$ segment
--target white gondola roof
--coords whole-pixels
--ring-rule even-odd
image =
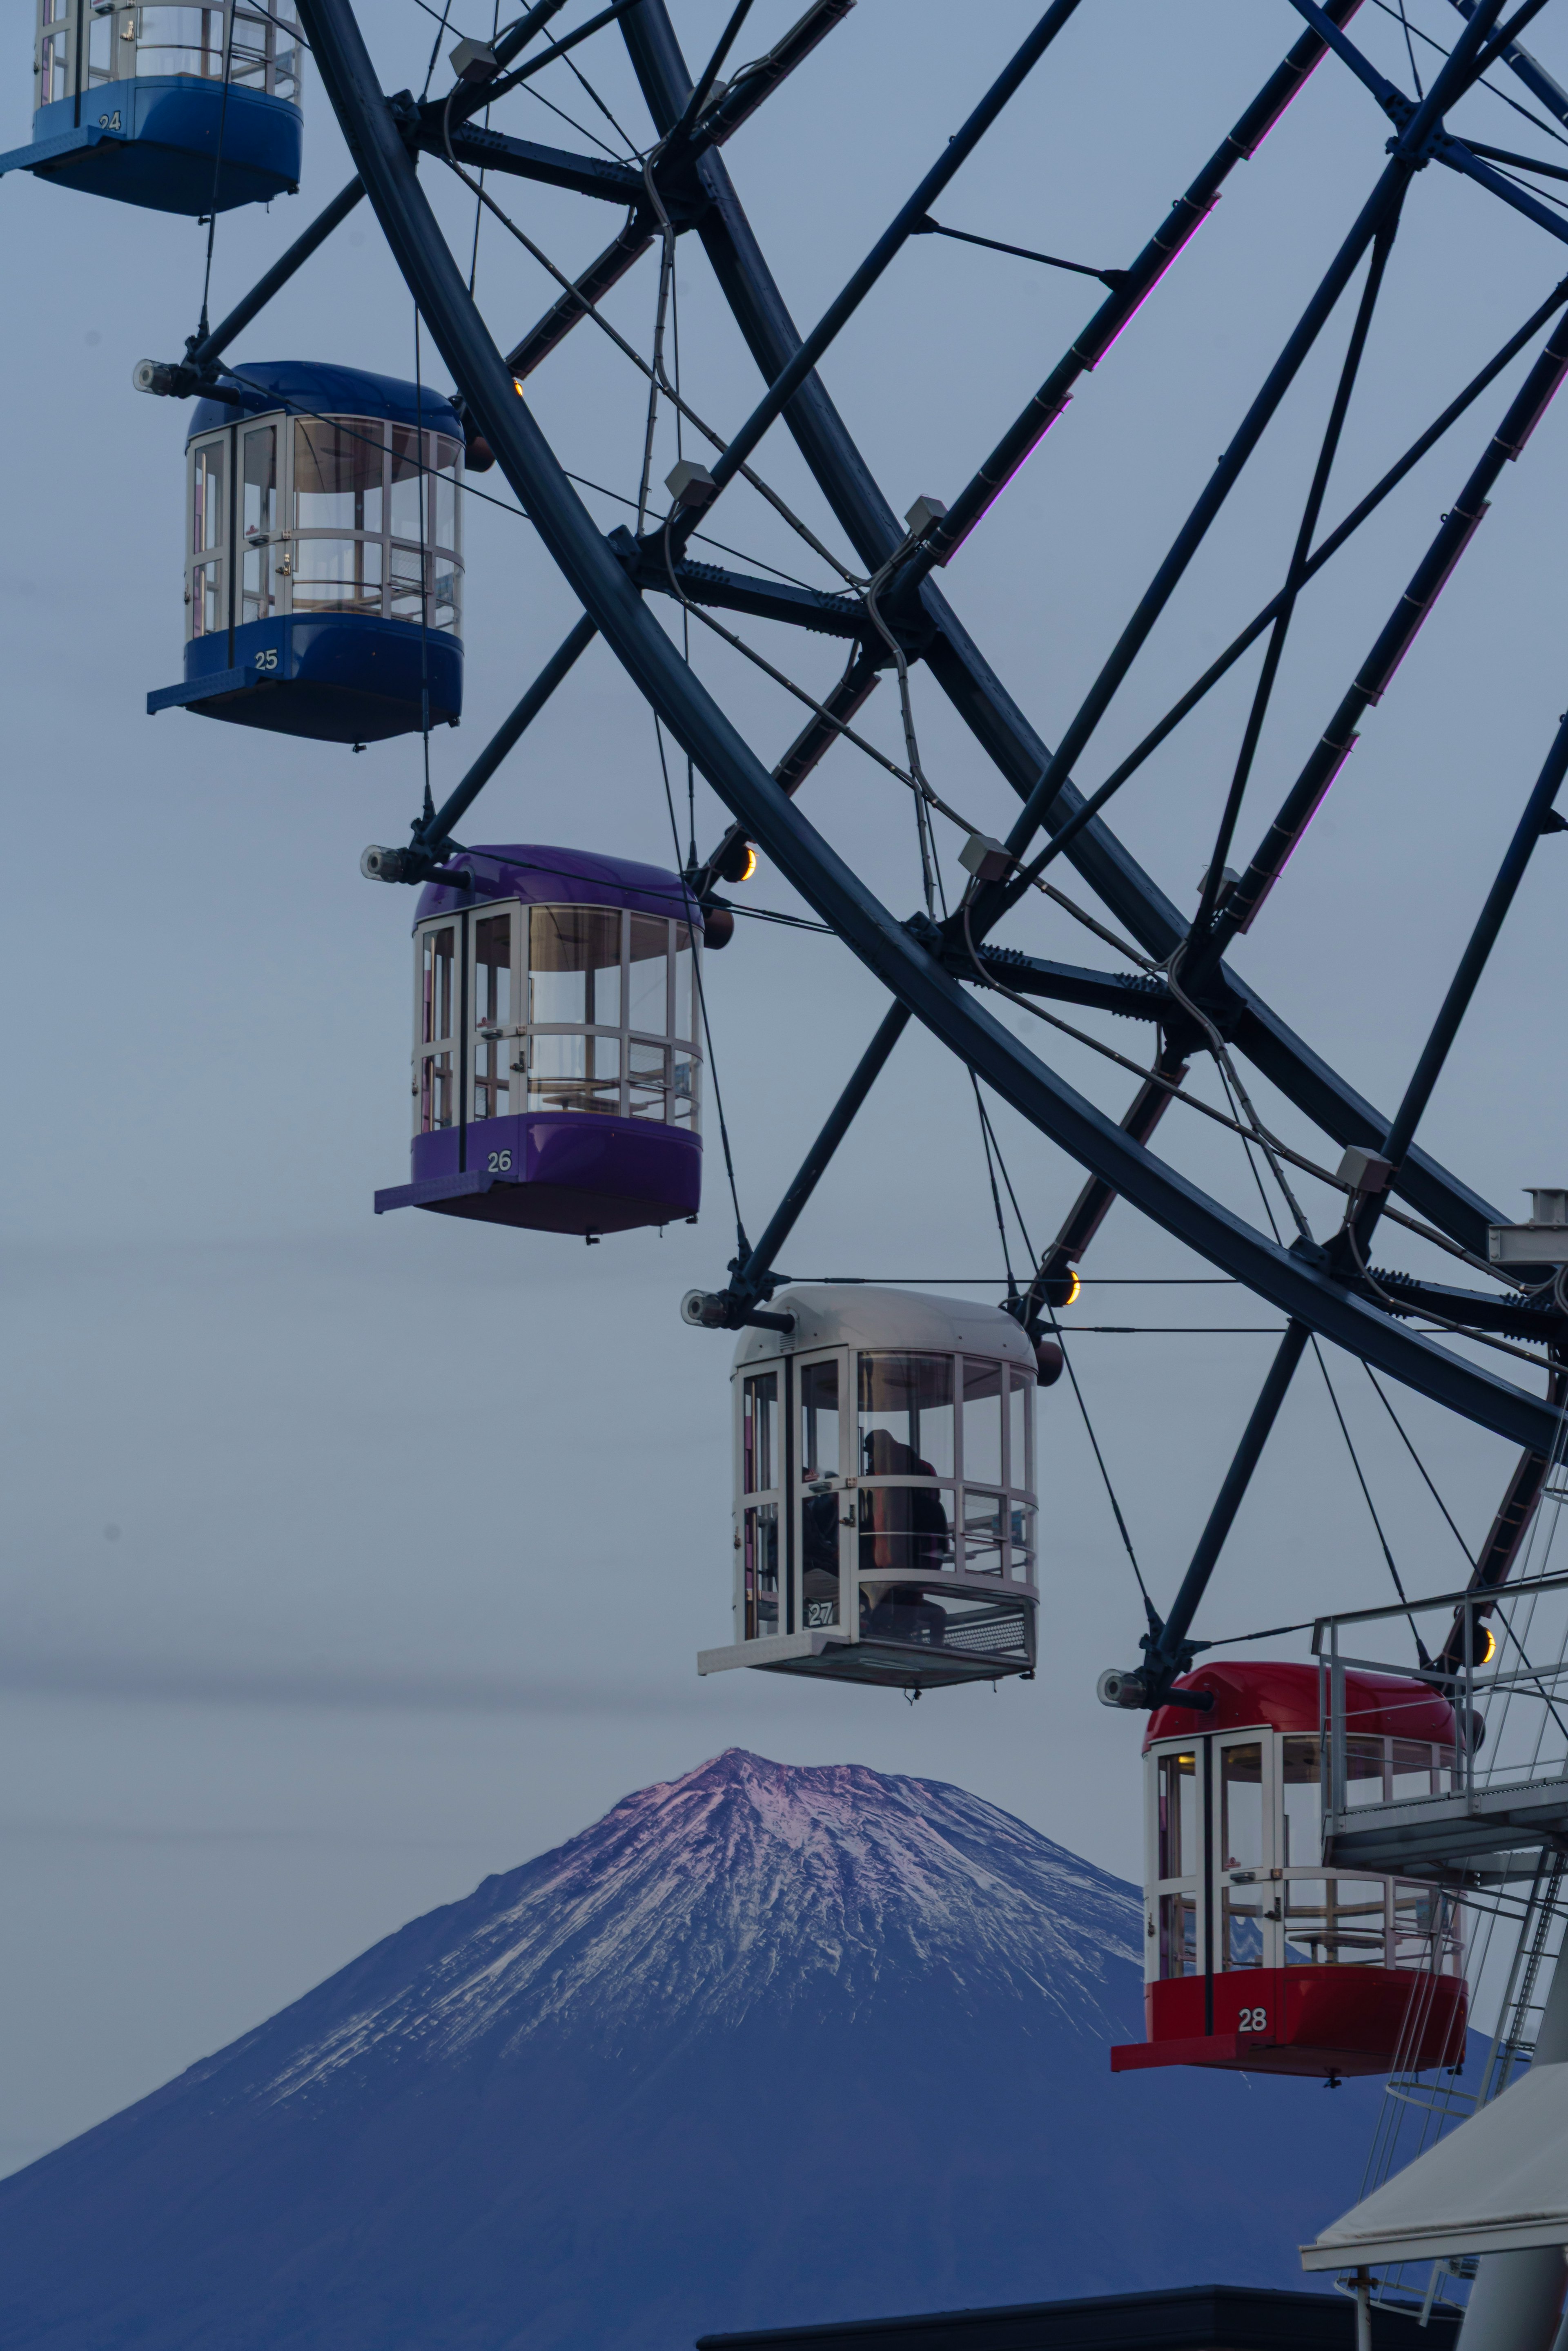
[[[1302,2249],[1303,2266],[1311,2271],[1568,2244],[1568,2064],[1541,2064]]]
[[[1036,1363],[1030,1341],[1013,1317],[993,1305],[928,1293],[858,1285],[800,1285],[778,1292],[768,1311],[794,1315],[794,1329],[788,1334],[755,1326],[742,1331],[734,1357],[735,1368],[782,1354],[834,1346],[943,1352],[962,1349],[1011,1361],[1033,1375]]]

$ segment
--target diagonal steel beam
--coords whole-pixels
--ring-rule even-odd
[[[653,243],[655,232],[649,214],[639,211],[633,214],[609,246],[597,257],[507,354],[507,364],[515,379],[524,380],[546,358],[586,316],[587,305],[597,303],[630,269]]]
[[[1506,1583],[1520,1554],[1552,1471],[1561,1458],[1561,1421],[1558,1447],[1550,1454],[1526,1449],[1518,1460],[1467,1586],[1470,1592],[1496,1588]],[[1465,1641],[1472,1612],[1458,1608],[1450,1633],[1433,1664],[1440,1670],[1459,1671],[1465,1664]],[[1568,1370],[1557,1364],[1549,1377],[1548,1401],[1561,1415],[1568,1405]]]
[[[867,632],[867,615],[859,598],[735,572],[722,566],[684,557],[667,566],[662,538],[639,545],[624,525],[609,533],[610,542],[625,560],[640,588],[670,596],[683,594],[690,601],[734,611],[845,639],[857,640]]]
[[[438,122],[419,142],[430,152],[444,158],[449,147],[456,160],[473,168],[520,177],[635,208],[645,201],[646,191],[640,172],[610,160],[574,153],[469,124],[453,130],[449,142]]]
[[[1066,407],[1080,377],[1097,367],[1212,210],[1236,165],[1250,160],[1325,56],[1325,44],[1316,32],[1308,32],[1296,43],[1148,238],[1126,273],[1126,284],[1103,302],[969,483],[926,536],[899,580],[901,588],[947,562]],[[1337,26],[1351,21],[1363,0],[1333,0],[1326,13]]]
[[[1414,168],[1397,155],[1388,162],[1132,614],[1068,725],[1008,835],[1007,846],[1015,860],[1022,860],[1046,814],[1092,737],[1191,563],[1372,243],[1397,217]],[[981,893],[975,913],[983,927],[993,922],[1005,904],[1005,890],[999,883]]]
[[[1188,1636],[1196,1614],[1310,1337],[1306,1324],[1293,1321],[1282,1338],[1168,1614],[1146,1643],[1150,1700],[1163,1697],[1171,1678],[1190,1662]]]
[[[1531,53],[1516,42],[1510,42],[1502,53],[1502,60],[1539,101],[1562,122],[1568,124],[1568,94]],[[1467,17],[1473,15],[1478,0],[1452,0],[1456,8]]]
[[[925,653],[928,667],[971,733],[1019,798],[1026,797],[1049,762],[1050,750],[1003,685],[931,579],[920,585],[920,604],[936,632]],[[708,154],[698,169],[710,203],[697,227],[711,264],[762,374],[774,379],[801,340],[720,157]],[[877,569],[899,540],[901,528],[815,373],[806,378],[783,418],[831,507],[868,569]],[[1244,983],[1226,970],[1222,981],[1243,1009],[1237,1041],[1276,1086],[1338,1141],[1377,1146],[1386,1122]],[[1150,956],[1164,957],[1185,937],[1188,923],[1107,827],[1091,819],[1071,843],[1071,862],[1091,888]],[[623,29],[654,123],[662,128],[677,120],[691,83],[662,0],[646,0]],[[1258,147],[1325,52],[1310,33],[1298,42],[1220,146],[1194,186],[1214,185]],[[1497,1220],[1496,1209],[1421,1152],[1407,1160],[1398,1188],[1413,1207],[1466,1247],[1484,1253],[1486,1224]],[[1050,832],[1072,823],[1082,809],[1081,795],[1070,783],[1060,789],[1044,822]],[[1361,0],[1333,0],[1338,19],[1348,22]],[[819,734],[815,756],[828,746]]]
[[[1117,1196],[1115,1187],[1099,1175],[1090,1176],[1044,1253],[1025,1291],[1020,1318],[1028,1329],[1045,1304],[1054,1309],[1070,1302],[1073,1293],[1073,1270],[1095,1238]],[[1164,1042],[1153,1066],[1155,1072],[1141,1087],[1120,1121],[1124,1131],[1136,1143],[1147,1144],[1173,1101],[1172,1086],[1184,1084],[1189,1067],[1179,1050]]]
[[[1402,125],[1415,110],[1416,102],[1380,72],[1315,0],[1290,0],[1298,12],[1371,93],[1389,118]]]
[[[1568,242],[1568,221],[1528,191],[1482,160],[1463,141],[1450,136],[1438,141],[1433,148],[1434,158],[1453,171],[1474,181],[1560,241]]]
[[[1405,1158],[1541,838],[1549,831],[1562,828],[1554,813],[1554,801],[1568,772],[1568,715],[1564,715],[1519,821],[1382,1146],[1381,1155],[1397,1170]],[[1364,1196],[1346,1222],[1358,1255],[1364,1259],[1380,1214],[1381,1199],[1375,1194]]]
[[[1249,928],[1358,739],[1356,730],[1366,711],[1380,700],[1483,517],[1505,463],[1516,461],[1568,372],[1568,314],[1554,329],[1438,530],[1297,778],[1250,863],[1216,915],[1207,936],[1193,952],[1189,968],[1198,982],[1217,962],[1232,938]]]
[[[1231,1000],[1241,1008],[1231,1015],[1231,1041],[1250,1063],[1342,1148],[1355,1145],[1378,1152],[1386,1131],[1387,1116],[1360,1095],[1245,984],[1226,973]],[[1427,1154],[1414,1147],[1406,1158],[1394,1188],[1414,1211],[1476,1256],[1485,1258],[1488,1225],[1501,1221],[1499,1210]]]
[[[1288,586],[1261,609],[1216,659],[1098,787],[1080,802],[1070,820],[1054,829],[1049,849],[1036,853],[1018,881],[1009,885],[1009,902],[1014,902],[1055,855],[1063,853],[1075,836],[1122,788],[1206,696],[1285,607]],[[1303,580],[1309,580],[1340,549],[1568,299],[1567,277],[1496,352],[1310,555],[1303,568]]]
[[[1082,4],[1082,0],[1053,0],[1040,19],[857,269],[775,376],[748,418],[730,438],[711,468],[715,495],[733,478],[846,323],[883,276],[928,213]],[[675,536],[682,542],[696,520],[695,514],[676,523]]]
[[[1369,1306],[1305,1258],[1269,1241],[1148,1153],[1043,1064],[963,989],[906,925],[895,919],[780,789],[671,643],[605,542],[514,385],[449,250],[382,94],[348,0],[301,0],[301,12],[318,69],[390,248],[436,344],[542,540],[632,680],[739,821],[820,915],[909,1012],[1023,1115],[1167,1229],[1284,1311],[1417,1390],[1518,1442],[1549,1452],[1557,1416],[1538,1399],[1420,1337]]]
[[[1072,1003],[1144,1021],[1161,1022],[1179,1016],[1179,1008],[1164,981],[1157,977],[1101,971],[1044,959],[1012,949],[984,944],[977,946],[974,960],[987,976],[1014,993]],[[975,967],[966,956],[962,964],[954,963],[961,977]]]
[[[230,342],[247,327],[283,286],[287,283],[358,204],[364,193],[363,183],[357,177],[350,181],[250,290],[211,331],[188,344],[184,365],[196,371],[206,367],[218,358]]]
[[[856,5],[856,0],[815,0],[765,55],[737,73],[722,100],[709,107],[695,128],[695,143],[701,146],[721,146],[748,120]]]

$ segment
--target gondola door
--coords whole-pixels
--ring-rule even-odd
[[[793,1364],[798,1418],[794,1469],[794,1557],[795,1563],[795,1631],[853,1628],[854,1613],[845,1603],[852,1586],[853,1496],[847,1489],[846,1470],[849,1456],[847,1349],[837,1349],[819,1354],[796,1356]]]
[[[1206,1898],[1209,1795],[1209,1739],[1199,1739],[1157,1748],[1147,1759],[1154,1782],[1148,1817],[1152,1846],[1146,1878],[1150,1892],[1146,1979],[1150,1985],[1204,1975],[1210,1949],[1210,1904]]]

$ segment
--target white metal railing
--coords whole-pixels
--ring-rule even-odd
[[[1314,1627],[1314,1650],[1319,1664],[1324,1836],[1397,1818],[1406,1823],[1452,1816],[1458,1824],[1489,1812],[1503,1815],[1509,1795],[1568,1802],[1568,1574],[1557,1574],[1323,1617]],[[1345,1677],[1355,1671],[1395,1675],[1448,1697],[1455,1710],[1457,1729],[1450,1783],[1422,1794],[1408,1790],[1380,1801],[1356,1801],[1355,1716]],[[1414,1626],[1422,1616],[1449,1619],[1436,1650],[1440,1663],[1417,1666],[1359,1653],[1366,1629],[1397,1619]],[[1519,1840],[1527,1847],[1535,1831],[1527,1816],[1517,1823]]]

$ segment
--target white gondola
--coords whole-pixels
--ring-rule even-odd
[[[700,1674],[743,1666],[912,1689],[1033,1672],[1038,1602],[1034,1443],[1035,1353],[1021,1326],[998,1307],[872,1287],[803,1286],[779,1293],[769,1311],[792,1319],[788,1332],[748,1326],[733,1359],[735,1479],[733,1644],[699,1654]]]

